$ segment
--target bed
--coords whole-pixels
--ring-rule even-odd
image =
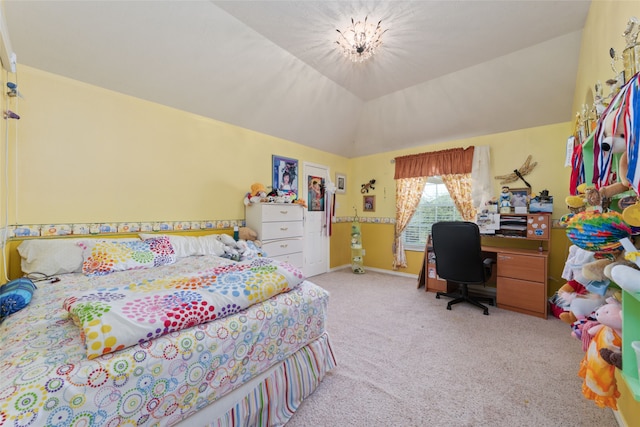
[[[60,281],[40,280],[29,306],[9,316],[0,326],[0,426],[191,426],[284,425],[302,401],[318,387],[326,373],[336,365],[326,329],[328,293],[302,276],[294,267],[264,257],[237,262],[213,254],[181,256],[164,263],[155,258],[155,265],[104,272],[87,269],[87,246],[68,240],[63,243],[75,253],[71,256],[60,250],[38,250],[50,255],[47,267],[59,267],[56,262],[69,264],[54,276]],[[200,306],[217,306],[207,316],[185,313],[185,307],[195,310],[196,304],[182,302],[178,325],[172,321],[178,318],[165,315],[160,323],[153,323],[153,305],[143,305],[142,300],[160,301],[155,292],[191,292],[200,286],[216,299]],[[295,279],[280,286],[251,275],[249,271],[268,271],[269,277],[280,272]],[[246,304],[223,299],[234,292],[245,298]],[[138,336],[146,324],[159,326],[144,336]],[[207,280],[218,285],[216,293],[208,286],[198,285]],[[78,271],[77,246],[81,248],[82,271]],[[264,294],[267,299],[260,301],[253,298],[256,293]],[[132,299],[125,298],[127,292],[139,293]],[[89,245],[95,253],[95,239],[90,239]],[[22,265],[32,269],[23,255]]]

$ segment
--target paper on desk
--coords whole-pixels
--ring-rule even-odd
[[[481,234],[495,234],[496,230],[500,229],[500,214],[496,213],[491,213],[483,212],[476,215],[476,224],[478,225]]]
[[[622,238],[624,239],[620,239],[620,244],[621,243],[626,253],[626,255],[630,255],[631,259],[627,258],[629,260],[633,262],[638,266],[640,267],[640,256],[638,256],[638,251],[631,241],[627,238]]]

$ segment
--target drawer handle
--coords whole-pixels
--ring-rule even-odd
[[[281,248],[285,248],[288,247],[288,244],[281,244],[280,246]]]
[[[288,210],[281,210],[280,213],[283,214],[287,214],[288,212]]]
[[[280,230],[284,231],[288,230],[288,227],[281,227]]]

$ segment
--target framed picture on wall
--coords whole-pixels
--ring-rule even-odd
[[[375,212],[375,196],[373,195],[366,195],[364,196],[363,197],[363,211],[366,212]]]
[[[298,195],[298,160],[274,155],[272,157],[272,189],[288,192],[291,191]]]
[[[346,175],[341,173],[336,173],[335,176],[336,193],[341,194],[345,194],[346,192]]]

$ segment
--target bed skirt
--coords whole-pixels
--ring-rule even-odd
[[[325,331],[321,336],[246,384],[177,424],[181,427],[205,426],[210,427],[265,426],[282,426],[291,418],[303,400],[317,388],[326,374],[337,365],[331,347],[328,335]]]

